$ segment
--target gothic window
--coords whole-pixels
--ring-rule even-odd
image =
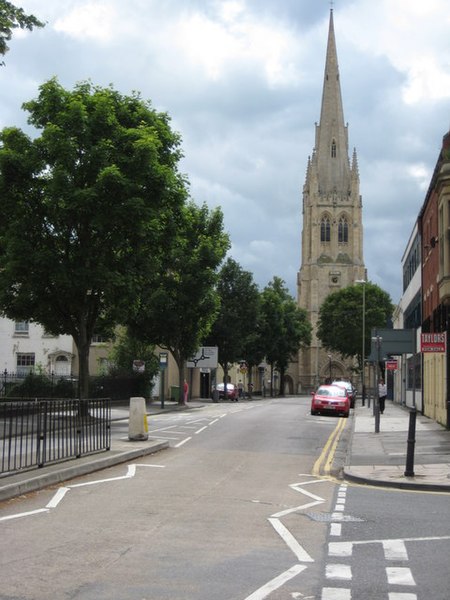
[[[329,216],[324,216],[321,221],[320,230],[320,241],[323,242],[330,242],[330,221],[328,217]]]
[[[347,221],[345,217],[341,217],[339,220],[338,229],[338,242],[341,243],[348,243],[348,225]]]
[[[335,140],[333,140],[331,146],[331,156],[332,158],[336,158],[336,144]]]

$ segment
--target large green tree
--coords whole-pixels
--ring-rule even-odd
[[[0,55],[4,56],[9,49],[7,42],[11,40],[13,32],[13,30],[18,28],[31,30],[36,27],[44,27],[44,23],[39,20],[33,15],[26,14],[23,9],[5,0],[0,0]],[[4,65],[4,62],[0,62],[0,65]]]
[[[224,384],[228,379],[228,371],[231,365],[241,360],[247,360],[246,352],[250,349],[250,343],[255,335],[259,311],[259,291],[251,273],[244,270],[233,258],[228,258],[221,269],[217,285],[217,292],[220,298],[220,309],[207,340],[208,344],[218,346],[219,358],[219,363],[222,367],[224,374]]]
[[[223,228],[223,216],[220,209],[209,210],[205,205],[200,207],[190,201],[179,211],[172,213],[170,220],[171,233],[175,242],[166,251],[158,279],[155,283],[144,289],[139,300],[139,309],[130,324],[133,335],[149,343],[153,343],[171,352],[177,364],[179,372],[180,403],[182,396],[184,369],[187,359],[194,355],[208,333],[219,308],[219,300],[215,287],[219,268],[229,247],[229,239]]]
[[[168,115],[157,112],[137,94],[125,97],[111,88],[94,87],[91,83],[79,83],[72,91],[64,90],[55,78],[41,85],[38,98],[23,105],[30,115],[29,121],[41,134],[31,138],[18,128],[5,128],[0,134],[0,201],[2,209],[0,224],[0,311],[10,319],[38,321],[52,334],[72,334],[79,356],[81,398],[88,394],[88,359],[92,334],[106,325],[112,326],[127,320],[143,287],[159,272],[163,255],[169,251],[176,235],[167,235],[171,212],[180,210],[187,197],[186,184],[177,168],[180,157],[180,137],[170,129]]]
[[[318,323],[317,335],[325,348],[339,352],[343,357],[357,357],[360,370],[362,366],[362,343],[363,317],[365,326],[364,355],[369,355],[371,340],[371,329],[378,327],[385,327],[393,312],[393,306],[389,294],[376,285],[369,282],[349,286],[328,295],[320,307]]]
[[[295,301],[289,293],[283,280],[275,276],[272,281],[265,288],[262,293],[261,306],[261,333],[267,361],[271,367],[271,395],[273,395],[273,378],[274,368],[278,369],[280,376],[279,388],[280,395],[284,395],[284,386],[285,374],[289,363],[300,348],[309,345],[311,341],[311,326],[305,310],[298,307]]]

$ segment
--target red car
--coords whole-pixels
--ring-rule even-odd
[[[321,385],[316,391],[312,393],[311,412],[312,415],[329,413],[336,414],[345,417],[349,417],[350,407],[350,400],[346,389],[335,385]]]
[[[236,387],[233,383],[227,383],[226,390],[226,395],[227,399],[229,399],[233,401],[237,401],[238,399],[238,391]],[[219,383],[216,388],[219,394],[219,399],[225,399],[225,392],[224,385],[223,383]]]

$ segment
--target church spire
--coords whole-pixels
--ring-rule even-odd
[[[344,123],[344,119],[335,36],[333,16],[333,8],[330,13],[328,37],[322,99],[320,122],[316,127],[316,146],[319,176],[319,185],[322,192],[331,192],[337,190],[345,191],[349,186],[350,167],[348,153],[348,134],[347,127]]]

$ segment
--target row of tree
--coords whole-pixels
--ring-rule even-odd
[[[189,197],[187,178],[179,172],[180,137],[171,130],[168,114],[157,112],[137,94],[125,97],[111,87],[99,88],[86,81],[67,91],[54,78],[40,86],[38,98],[23,105],[37,133],[33,138],[14,126],[0,131],[0,195],[3,217],[0,223],[0,312],[11,319],[40,322],[50,334],[71,334],[79,352],[80,397],[88,396],[89,350],[93,333],[113,334],[118,325],[126,326],[130,336],[147,345],[156,345],[171,350],[183,377],[183,364],[206,341],[218,345],[224,370],[238,358],[253,364],[264,356],[283,373],[292,354],[309,339],[309,324],[278,278],[260,294],[250,275],[229,259],[220,270],[231,242],[224,231],[222,210],[196,205]]]
[[[284,373],[299,348],[310,344],[311,328],[305,312],[297,307],[281,279],[276,278],[260,293],[250,274],[231,259],[223,263],[231,242],[224,231],[222,210],[197,206],[189,197],[187,178],[177,170],[181,155],[180,136],[171,130],[168,114],[157,112],[137,94],[125,97],[112,88],[97,87],[88,82],[78,84],[72,91],[63,89],[55,78],[41,85],[38,98],[23,105],[37,134],[32,138],[16,127],[5,127],[0,133],[0,200],[3,209],[0,224],[0,313],[12,319],[40,322],[50,334],[71,334],[78,349],[81,398],[88,395],[90,341],[95,331],[113,336],[119,324],[125,328],[127,341],[118,344],[115,356],[119,359],[125,345],[142,356],[156,345],[171,351],[180,369],[180,390],[184,363],[201,344],[218,345],[225,381],[230,365],[242,359],[254,367],[264,358],[280,371],[280,389],[284,390]],[[317,335],[325,347],[364,360],[356,342],[362,328],[357,319],[361,287],[353,286],[329,296],[321,308]],[[0,56],[5,54],[14,29],[42,27],[43,23],[6,0],[0,0]],[[384,324],[392,309],[388,294],[368,283],[365,288],[368,301],[365,317],[367,330]]]

